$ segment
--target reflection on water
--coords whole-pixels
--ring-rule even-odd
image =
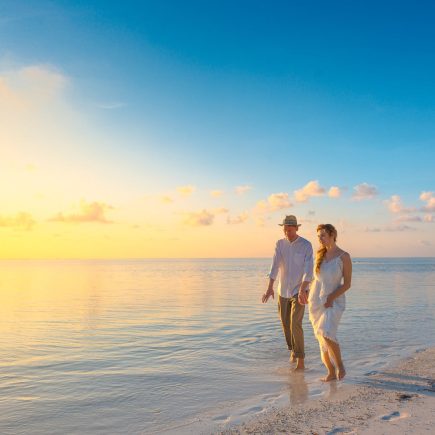
[[[0,398],[2,409],[0,416],[0,433],[67,433],[120,432],[141,433],[160,430],[208,411],[230,400],[235,401],[280,390],[287,391],[290,403],[301,403],[320,390],[329,394],[317,381],[322,373],[317,347],[306,315],[304,321],[308,371],[303,375],[290,374],[287,353],[274,302],[263,305],[259,300],[266,284],[269,259],[233,259],[225,260],[51,261],[0,261]],[[435,294],[435,259],[355,259],[353,286],[349,292],[347,307],[339,331],[349,382],[419,348],[433,345]]]

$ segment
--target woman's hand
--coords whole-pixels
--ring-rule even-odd
[[[324,305],[325,308],[329,308],[333,306],[333,301],[334,299],[331,293],[330,295],[328,295],[326,302]]]

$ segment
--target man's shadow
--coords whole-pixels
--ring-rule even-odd
[[[309,390],[307,382],[305,380],[305,376],[303,372],[298,373],[292,373],[289,377],[289,401],[291,405],[300,404],[305,402],[309,397]]]

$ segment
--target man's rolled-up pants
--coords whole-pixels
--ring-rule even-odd
[[[305,309],[305,305],[299,303],[297,295],[295,297],[287,298],[279,296],[278,309],[284,333],[288,348],[294,355],[297,358],[305,358],[304,347],[304,337],[302,323]]]

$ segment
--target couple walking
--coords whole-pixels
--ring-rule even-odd
[[[278,308],[285,337],[290,354],[290,361],[296,363],[295,370],[304,370],[304,338],[302,324],[306,303],[308,304],[309,316],[316,337],[319,343],[322,361],[327,369],[327,375],[321,380],[326,381],[343,378],[346,372],[343,363],[339,344],[336,337],[337,330],[340,319],[345,308],[345,292],[350,288],[351,282],[352,266],[349,254],[336,245],[337,232],[332,224],[322,224],[317,227],[317,233],[320,245],[315,257],[314,272],[313,278],[313,251],[311,243],[297,234],[300,225],[295,216],[289,215],[284,218],[282,224],[285,237],[277,241],[269,277],[269,285],[267,291],[263,294],[262,302],[266,303],[270,297],[274,298],[274,285],[279,273],[280,277],[278,288]]]

